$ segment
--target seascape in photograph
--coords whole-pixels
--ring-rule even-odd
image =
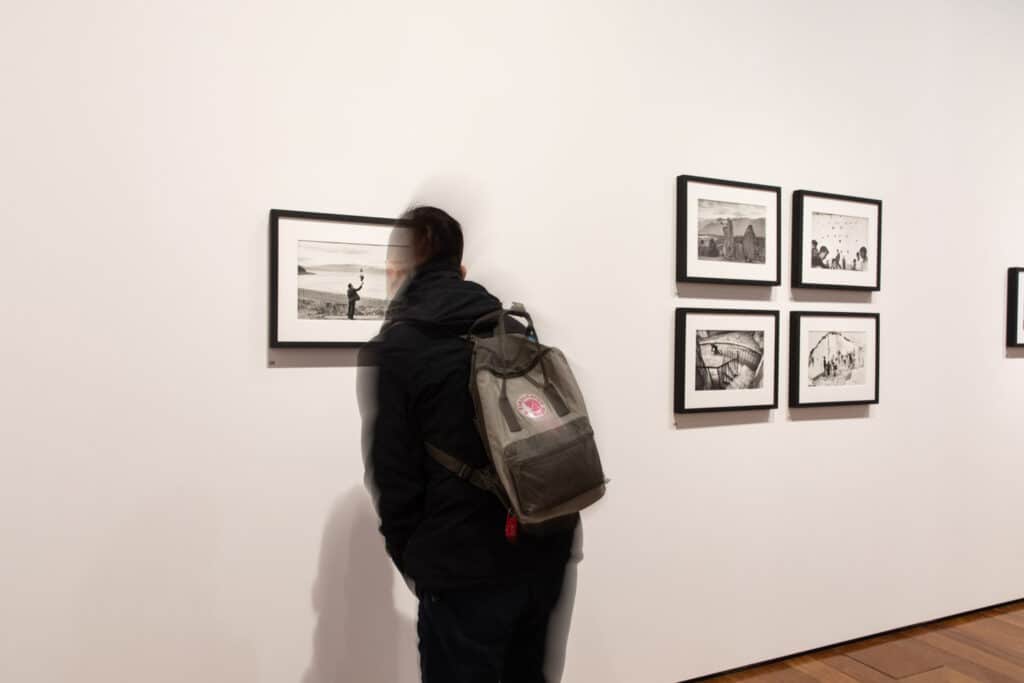
[[[388,246],[350,243],[300,240],[297,246],[297,294],[298,318],[309,320],[383,320],[388,303],[385,262]]]

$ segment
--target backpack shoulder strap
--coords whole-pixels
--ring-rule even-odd
[[[496,495],[506,508],[510,507],[508,498],[504,490],[501,486],[492,468],[475,468],[431,444],[425,443],[426,450],[434,460],[461,479],[479,489]]]

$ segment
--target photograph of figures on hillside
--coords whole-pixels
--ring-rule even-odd
[[[844,405],[879,403],[879,351],[880,317],[878,313],[816,312],[793,311],[790,315],[790,407],[805,406]]]
[[[697,349],[695,382],[697,391],[716,390],[745,390],[762,388],[764,381],[763,353],[764,349],[764,332],[760,330],[698,330],[696,331]]]
[[[270,343],[272,347],[356,347],[371,341],[379,332],[397,282],[388,281],[388,264],[404,263],[410,251],[408,229],[397,225],[396,219],[280,210],[271,210],[271,288]]]
[[[793,286],[876,291],[880,290],[881,262],[881,200],[800,190],[793,194],[793,238],[792,245],[793,267]]]
[[[765,218],[767,211],[766,206],[705,199],[698,199],[698,256],[701,261],[727,261],[740,263],[765,264]]]
[[[677,253],[676,282],[683,283],[754,285],[775,285],[780,283],[781,264],[779,256],[781,205],[781,187],[685,175],[677,176]]]
[[[770,310],[679,308],[676,312],[675,413],[777,408],[779,312]]]
[[[298,240],[296,249],[298,286],[297,291],[298,318],[303,319],[334,320],[383,320],[387,305],[385,262],[387,247],[378,245]]]

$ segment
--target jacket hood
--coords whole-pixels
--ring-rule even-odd
[[[423,323],[440,326],[453,333],[465,334],[473,323],[483,316],[500,308],[502,303],[479,284],[462,279],[459,272],[454,267],[443,264],[427,264],[418,270],[398,294],[389,308],[386,317],[390,321],[406,321]]]

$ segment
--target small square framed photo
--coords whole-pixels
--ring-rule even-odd
[[[882,204],[880,200],[800,190],[793,195],[792,286],[874,291],[880,291],[880,273]]]
[[[675,361],[674,406],[676,413],[683,413],[776,408],[778,404],[778,311],[678,308],[676,312],[675,329]]]
[[[780,285],[781,191],[779,187],[685,175],[677,176],[677,282],[754,285]]]
[[[879,402],[879,315],[866,313],[790,312],[790,407],[809,406],[875,404]]]
[[[1007,346],[1012,347],[1024,347],[1024,267],[1009,268],[1008,277],[1008,303],[1007,326]]]
[[[399,256],[398,251],[409,248],[407,229],[398,227],[395,219],[273,209],[270,213],[270,347],[357,347],[369,341],[379,332],[389,300],[385,261]]]

